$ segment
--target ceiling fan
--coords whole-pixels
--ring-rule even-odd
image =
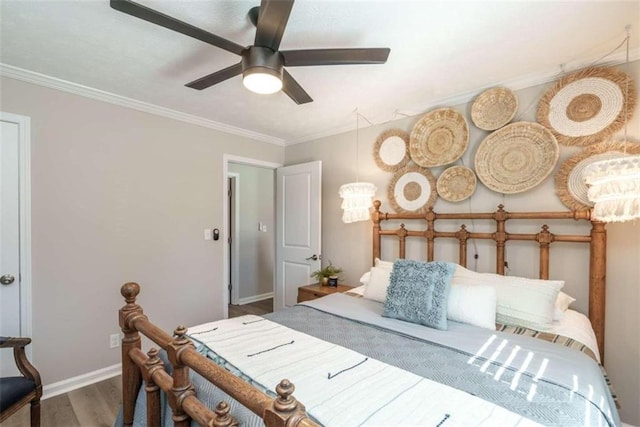
[[[390,48],[364,48],[312,49],[280,51],[279,47],[293,4],[295,0],[261,0],[261,4],[251,9],[248,14],[251,21],[256,27],[256,35],[253,45],[246,47],[129,0],[110,0],[110,6],[114,9],[194,38],[241,56],[241,62],[202,77],[186,84],[187,87],[199,90],[205,89],[242,73],[244,86],[257,93],[274,93],[282,89],[297,105],[314,101],[309,95],[287,71],[284,66],[343,65],[350,64],[385,64],[390,52]]]

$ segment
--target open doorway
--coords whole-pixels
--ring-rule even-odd
[[[225,294],[227,317],[245,314],[262,314],[273,311],[275,272],[275,169],[281,165],[243,158],[224,156],[225,179],[224,226],[225,247],[224,278],[229,290]]]

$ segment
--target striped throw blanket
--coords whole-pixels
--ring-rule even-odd
[[[295,395],[305,405],[309,415],[324,425],[410,425],[456,426],[521,426],[540,425],[528,419],[470,394],[436,382],[365,356],[359,353],[294,330],[257,316],[248,315],[202,325],[190,331],[190,335],[209,357],[249,378],[264,389],[272,389],[285,377],[296,385]]]

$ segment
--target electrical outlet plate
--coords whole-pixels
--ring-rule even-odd
[[[110,335],[110,348],[115,348],[120,346],[120,334],[114,334]]]

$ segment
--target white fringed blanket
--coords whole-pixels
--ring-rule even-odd
[[[395,425],[466,426],[531,426],[539,424],[475,396],[389,365],[340,346],[329,343],[262,318],[250,315],[201,325],[189,331],[190,337],[204,344],[212,358],[221,358],[254,381],[271,390],[285,377],[296,385],[295,397],[305,405],[309,415],[324,425],[356,426],[363,425],[376,426]]]

